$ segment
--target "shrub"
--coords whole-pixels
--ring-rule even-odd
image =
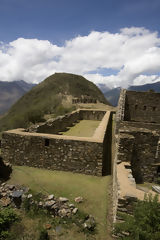
[[[125,222],[116,224],[115,228],[115,232],[118,233],[128,232],[130,236],[121,236],[120,239],[127,240],[159,240],[160,238],[160,204],[158,201],[158,197],[156,194],[153,198],[152,195],[146,195],[143,201],[138,201],[138,203],[136,204],[133,216],[128,215],[124,215],[124,218]]]
[[[42,229],[40,233],[39,239],[37,240],[49,240],[49,236],[47,231],[48,230]]]
[[[0,239],[5,239],[9,236],[9,232],[8,231],[13,222],[14,222],[19,219],[16,213],[11,208],[7,207],[8,208],[1,208],[0,211]]]

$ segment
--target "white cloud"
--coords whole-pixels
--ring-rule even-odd
[[[160,72],[160,39],[157,32],[152,32],[144,28],[125,28],[121,29],[119,33],[99,32],[92,32],[87,36],[78,36],[66,42],[64,46],[60,47],[46,40],[28,39],[20,38],[7,44],[0,42],[0,80],[5,81],[10,81],[23,79],[28,82],[38,83],[48,76],[56,72],[68,72],[82,75],[95,83],[102,83],[112,87],[120,86],[124,87],[135,84],[141,84],[158,81],[160,80],[159,74]],[[102,73],[108,69],[108,73],[113,72],[112,74],[106,76]]]

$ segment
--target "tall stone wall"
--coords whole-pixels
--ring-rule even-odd
[[[133,176],[135,179],[137,183],[149,182],[153,182],[155,180],[157,167],[156,165],[159,161],[160,160],[156,157],[157,147],[159,140],[159,135],[154,132],[143,129],[136,131],[138,129],[130,129],[129,135],[125,133],[127,132],[120,132],[119,134],[118,161],[130,162],[132,170]]]
[[[115,134],[116,134],[118,133],[120,122],[124,120],[125,103],[126,97],[126,90],[124,89],[122,89],[120,93],[120,95],[118,105],[118,109],[116,115],[116,119]]]
[[[146,92],[127,91],[126,93],[125,112],[125,121],[132,121],[156,123],[160,123],[160,93]]]
[[[120,186],[118,178],[119,169],[118,165],[119,163],[121,167],[124,163],[130,165],[130,173],[128,176],[132,179],[131,183],[135,184],[136,179],[136,183],[151,182],[155,182],[159,174],[160,176],[160,106],[160,93],[144,92],[139,92],[122,90],[120,96],[117,114],[116,119],[116,124],[115,145],[116,145],[114,162],[113,165],[113,218],[116,222],[117,209],[119,210],[122,206],[119,192]],[[125,204],[127,199],[124,199]]]
[[[27,134],[25,135],[9,133],[3,133],[2,148],[2,155],[4,160],[10,162],[15,165],[27,165],[27,166],[43,168],[54,170],[60,170],[69,171],[94,175],[101,176],[102,174],[103,145],[103,143],[85,141],[81,141],[51,138],[43,136],[38,136]]]

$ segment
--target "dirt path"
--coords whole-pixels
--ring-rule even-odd
[[[118,180],[120,187],[120,197],[122,197],[126,195],[132,195],[136,197],[141,200],[145,199],[144,198],[144,196],[145,192],[140,190],[136,188],[136,185],[132,183],[128,177],[129,173],[127,169],[125,167],[126,163],[124,162],[123,162],[117,165],[117,172]],[[147,193],[151,193],[153,195],[157,194],[151,190]],[[160,201],[160,197],[159,195],[159,199]]]

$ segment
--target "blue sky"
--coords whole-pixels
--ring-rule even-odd
[[[112,87],[122,85],[133,84],[158,81],[159,72],[157,63],[160,56],[155,55],[154,48],[157,48],[156,54],[159,50],[160,16],[160,0],[83,0],[79,1],[75,0],[0,0],[0,34],[1,50],[0,57],[4,60],[0,67],[2,74],[0,74],[0,80],[5,81],[11,81],[23,78],[25,81],[34,82],[41,82],[43,78],[56,71],[66,71],[81,74],[87,77],[97,84],[99,82],[108,84]],[[119,50],[130,44],[131,49],[135,45],[137,53],[136,57],[126,59],[122,56],[116,59],[115,51],[117,43],[119,46]],[[153,54],[149,57],[153,65],[152,69],[146,66],[142,69],[138,69],[136,73],[131,69],[129,64],[137,62],[138,56],[144,61],[144,57],[148,62],[148,52]],[[90,51],[95,51],[96,59],[93,55],[89,63],[79,55],[87,51],[86,58],[90,58],[90,53],[86,50],[91,47]],[[34,48],[36,48],[35,54],[30,54],[32,66],[27,62],[22,63],[21,59],[25,58],[30,59],[26,55],[27,49],[34,52]],[[105,45],[104,41],[108,42],[112,37],[115,41],[115,45],[105,46],[97,52],[96,50],[100,44]],[[66,68],[67,60],[76,62],[79,67],[73,65],[73,71],[70,66]],[[37,77],[36,70],[39,71],[38,66],[43,63],[40,67],[46,68]],[[141,45],[139,38],[144,41],[145,49],[141,52]],[[105,51],[110,53],[107,60],[102,56]],[[24,67],[28,66],[28,78],[27,72],[22,74]],[[113,60],[111,57],[112,53],[115,58],[113,64],[108,63]],[[58,68],[55,60],[60,58]],[[133,29],[129,31],[122,31],[119,29]],[[122,54],[126,54],[126,51],[130,51],[128,47]],[[116,36],[119,39],[118,44],[115,40]],[[42,61],[37,61],[39,55]],[[49,43],[45,42],[40,41],[46,39]],[[73,50],[69,56],[69,49]],[[102,64],[103,60],[109,64]],[[91,34],[96,31],[98,35]],[[109,33],[109,35],[103,35],[103,33]],[[52,56],[48,53],[52,51]],[[38,42],[32,40],[35,38]],[[150,44],[146,45],[149,40]],[[87,41],[91,41],[89,45]],[[108,51],[108,49],[112,49],[112,51]],[[42,57],[42,54],[47,56]],[[86,68],[83,66],[87,64]]]
[[[74,0],[0,0],[0,25],[1,35],[0,33],[1,40],[6,42],[14,40],[19,37],[44,39],[59,44],[63,43],[66,40],[74,37],[78,35],[87,35],[91,30],[117,32],[120,28],[136,26],[139,27],[145,27],[148,29],[160,32],[160,0],[80,0],[82,1]]]

